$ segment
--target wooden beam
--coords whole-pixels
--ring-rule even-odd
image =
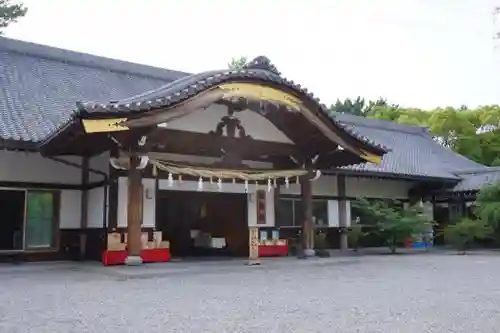
[[[314,235],[312,199],[312,183],[310,180],[310,174],[305,175],[300,177],[301,190],[303,213],[302,239],[303,247],[303,256],[306,257],[314,256]]]
[[[89,157],[85,156],[82,159],[81,180],[81,184],[83,188],[81,192],[81,212],[80,227],[82,230],[87,228],[88,224],[88,199],[89,193],[88,189],[89,177],[89,166],[90,162]],[[80,242],[80,257],[83,258],[85,257],[86,249],[86,232],[81,232],[79,240]]]
[[[216,157],[221,157],[226,152],[232,151],[237,152],[242,159],[251,160],[265,160],[267,156],[293,155],[298,153],[298,147],[292,144],[274,142],[250,139],[231,138],[212,134],[208,134],[165,129],[156,129],[149,137],[150,143],[155,142],[154,151],[163,152],[192,155],[198,155]]]
[[[338,198],[339,196],[338,205],[338,214],[340,234],[340,247],[341,251],[348,251],[347,222],[347,211],[346,188],[346,176],[343,174],[339,174],[337,176],[337,180]]]
[[[132,152],[130,158],[130,167],[128,171],[128,194],[127,217],[127,244],[128,256],[126,260],[126,264],[131,265],[137,265],[142,263],[141,255],[142,245],[141,237],[142,235],[142,212],[143,208],[142,177],[141,170],[138,169],[140,158],[137,152]]]

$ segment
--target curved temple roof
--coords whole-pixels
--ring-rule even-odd
[[[87,132],[115,131],[126,130],[134,127],[149,126],[181,117],[194,110],[208,105],[221,99],[232,100],[243,98],[253,100],[274,102],[283,106],[290,111],[300,112],[326,136],[336,143],[357,154],[365,160],[376,163],[380,161],[382,155],[388,152],[385,148],[347,128],[328,116],[328,111],[325,105],[320,103],[318,98],[299,85],[282,77],[274,65],[265,57],[260,56],[239,69],[210,71],[184,77],[156,89],[122,100],[105,104],[99,103],[77,103],[77,110]],[[107,123],[102,120],[103,116],[107,118],[113,116]],[[96,116],[102,119],[92,121]]]

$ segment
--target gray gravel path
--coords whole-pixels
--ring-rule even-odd
[[[295,259],[264,263],[261,267],[243,267],[240,262],[228,263],[213,262],[199,266],[193,263],[177,270],[154,267],[155,275],[129,275],[126,270],[101,268],[97,266],[73,264],[0,266],[0,333],[115,332],[119,333],[216,332],[299,332],[303,333],[324,332],[407,332],[500,332],[500,255],[477,254],[466,256],[428,254],[430,255],[370,256],[340,260],[336,258],[305,261]]]

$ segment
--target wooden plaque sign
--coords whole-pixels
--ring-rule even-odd
[[[248,265],[258,265],[260,264],[259,257],[259,231],[257,227],[249,227],[249,258]]]
[[[266,224],[266,191],[262,190],[258,190],[256,193],[256,210],[257,208],[256,224],[260,225],[262,224]]]

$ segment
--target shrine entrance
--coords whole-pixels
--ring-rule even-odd
[[[366,162],[378,164],[387,150],[331,118],[326,106],[304,88],[285,78],[266,57],[257,57],[239,69],[211,71],[190,75],[147,92],[121,100],[102,103],[77,102],[77,110],[71,122],[44,144],[41,151],[46,155],[76,155],[90,157],[110,150],[110,163],[114,171],[110,178],[117,178],[117,174],[128,177],[126,215],[126,231],[115,231],[119,219],[111,217],[107,229],[113,231],[106,246],[117,248],[126,263],[132,265],[148,261],[149,253],[168,252],[169,241],[180,255],[190,252],[188,235],[199,236],[199,230],[191,228],[198,218],[212,219],[210,232],[224,234],[232,254],[244,254],[243,244],[246,243],[250,263],[258,262],[260,229],[274,226],[274,201],[269,198],[279,199],[280,187],[288,188],[291,178],[299,185],[303,204],[301,243],[301,257],[314,256],[314,235],[312,202],[313,182],[319,179],[323,170]],[[161,188],[169,187],[174,191],[187,186],[188,179],[197,191],[205,194],[174,194],[185,199],[172,199],[195,205],[193,217],[187,219],[183,217],[189,209],[183,204],[171,204],[159,194],[159,214],[174,215],[165,229],[170,235],[164,239],[157,234],[152,237],[143,230],[144,198],[151,197],[151,189],[145,189],[143,179],[147,174],[156,179],[155,193]],[[223,196],[228,184],[238,185],[241,196]],[[206,194],[206,184],[214,187],[213,191],[221,194]],[[244,232],[238,228],[246,225],[248,238],[240,241]],[[212,237],[218,248],[224,241],[219,237]],[[265,188],[269,194],[263,198],[257,188]],[[256,208],[246,210],[244,198]],[[347,228],[342,228],[342,239],[347,239]],[[175,232],[175,227],[183,230],[180,234]]]
[[[170,243],[170,251],[173,258],[196,257],[243,257],[248,256],[248,249],[247,198],[246,194],[179,191],[159,191],[156,198],[156,230],[161,231],[163,239],[168,239]]]

